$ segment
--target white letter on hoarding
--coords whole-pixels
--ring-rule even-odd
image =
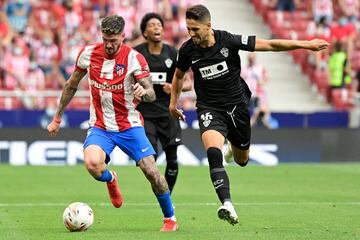
[[[26,157],[27,143],[24,141],[14,141],[12,142],[11,142],[9,150],[9,164],[12,165],[26,165]]]
[[[78,159],[82,161],[83,161],[83,144],[77,141],[69,141],[67,145],[67,164],[70,165],[76,165]]]
[[[271,152],[275,152],[278,150],[278,146],[275,144],[253,144],[252,146],[251,144],[250,155],[250,159],[255,161],[262,165],[269,166],[273,166],[278,165],[279,161],[278,157],[274,154]]]
[[[47,158],[47,154],[48,155],[52,157],[65,158],[66,154],[65,147],[66,149],[66,145],[65,141],[36,141],[31,144],[28,149],[28,154],[29,164],[32,165],[48,165],[49,163]],[[57,164],[60,161],[56,161]]]

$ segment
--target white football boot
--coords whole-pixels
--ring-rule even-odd
[[[231,145],[232,144],[228,143],[224,153],[224,158],[225,162],[229,164],[233,162],[234,162],[233,154]]]
[[[238,223],[239,223],[238,217],[236,212],[231,202],[227,201],[218,209],[218,217],[221,219],[225,221],[227,221],[231,224],[234,225]]]

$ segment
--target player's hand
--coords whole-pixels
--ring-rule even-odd
[[[164,83],[162,84],[163,86],[163,91],[167,94],[169,95],[171,93],[172,85],[173,84],[168,83]]]
[[[55,115],[51,123],[47,126],[48,134],[51,136],[56,136],[60,129],[61,119],[60,117],[57,117]]]
[[[176,119],[183,120],[184,122],[186,118],[181,109],[177,109],[177,108],[170,105],[169,108],[170,114]]]
[[[329,44],[327,41],[320,39],[314,39],[310,41],[309,40],[309,44],[308,49],[314,51],[320,51],[325,49],[328,48]]]
[[[134,93],[135,98],[139,101],[142,101],[142,97],[146,94],[146,90],[143,87],[143,86],[138,83],[137,83],[133,85]]]

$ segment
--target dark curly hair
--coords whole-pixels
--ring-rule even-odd
[[[145,39],[146,37],[144,35],[144,34],[146,27],[147,24],[150,19],[154,18],[158,19],[161,23],[161,24],[164,28],[164,22],[162,18],[159,14],[153,12],[151,13],[147,13],[142,19],[140,24],[140,28],[141,32]]]
[[[109,34],[109,35],[120,34],[123,32],[125,25],[125,21],[123,18],[123,17],[116,15],[112,15],[104,18],[101,22],[101,29],[102,33]]]

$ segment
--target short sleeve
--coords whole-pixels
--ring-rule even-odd
[[[75,66],[76,70],[77,70],[81,72],[87,72],[87,68],[89,67],[90,63],[90,58],[92,50],[93,50],[93,46],[88,46],[83,48],[82,48],[78,54]]]
[[[177,68],[184,72],[186,72],[190,67],[189,56],[188,58],[185,50],[182,46],[179,50],[177,57]]]
[[[234,46],[239,50],[249,51],[251,52],[255,51],[255,49],[256,37],[254,36],[239,35],[228,33],[228,40],[232,46]]]
[[[135,57],[134,61],[136,61],[135,67],[136,66],[137,66],[134,72],[134,76],[136,80],[150,76],[150,70],[147,62],[143,55],[139,53],[137,53]]]

